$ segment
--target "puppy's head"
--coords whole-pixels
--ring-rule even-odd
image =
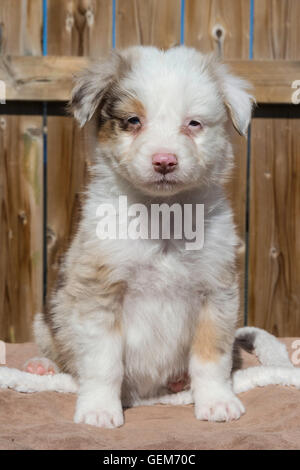
[[[247,83],[229,73],[225,65],[219,63],[213,57],[203,55],[195,50],[181,46],[165,51],[150,47],[135,47],[119,52],[114,52],[107,60],[92,66],[78,77],[71,99],[71,109],[82,127],[91,118],[96,120],[97,140],[101,156],[109,160],[112,168],[142,191],[152,195],[170,195],[212,181],[221,181],[230,165],[232,156],[231,148],[225,130],[225,124],[229,118],[239,133],[245,134],[251,117],[252,98],[247,92]]]

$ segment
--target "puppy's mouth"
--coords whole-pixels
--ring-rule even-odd
[[[179,181],[173,176],[168,174],[164,175],[162,175],[158,178],[155,181],[155,183],[165,184],[169,184],[171,183],[175,184]]]
[[[151,174],[145,175],[140,178],[134,179],[134,185],[138,187],[141,191],[147,194],[154,196],[168,196],[173,195],[182,191],[189,187],[189,181],[184,180],[178,172],[171,172],[164,174],[153,173]]]
[[[144,183],[144,189],[148,192],[152,194],[162,195],[165,194],[175,193],[179,191],[181,187],[180,180],[176,176],[169,174],[164,175],[160,175]]]
[[[150,184],[161,187],[173,187],[178,184],[179,184],[180,181],[172,174],[166,174],[164,175],[160,175],[154,179],[153,180]]]

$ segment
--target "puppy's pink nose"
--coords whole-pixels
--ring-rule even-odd
[[[176,155],[169,153],[157,153],[152,156],[152,163],[154,167],[155,171],[164,174],[168,173],[174,170],[177,164],[177,159]]]

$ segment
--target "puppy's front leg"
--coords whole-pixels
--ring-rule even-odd
[[[80,340],[79,375],[79,392],[74,419],[75,423],[84,423],[101,427],[110,428],[121,426],[124,421],[121,400],[121,388],[123,377],[122,346],[122,337],[120,328],[117,324],[113,324],[109,321],[103,321],[99,323],[93,322],[90,325],[86,322],[84,335]]]
[[[245,411],[243,406],[239,399],[233,394],[230,377],[232,364],[232,347],[234,339],[235,315],[226,316],[226,309],[230,308],[230,304],[228,305],[210,300],[206,300],[200,315],[199,321],[195,333],[191,351],[190,365],[191,387],[194,399],[195,407],[195,414],[197,419],[212,421],[227,421],[238,419]]]

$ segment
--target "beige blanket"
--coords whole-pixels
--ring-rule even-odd
[[[300,391],[292,387],[274,386],[261,387],[239,395],[246,408],[246,413],[239,421],[230,423],[218,423],[198,422],[193,415],[193,407],[189,405],[177,407],[162,405],[125,410],[125,424],[122,428],[111,430],[100,429],[86,425],[75,425],[72,420],[76,397],[70,394],[65,395],[54,392],[44,392],[32,394],[24,394],[9,390],[0,390],[0,449],[168,449],[172,450],[181,449],[300,449]],[[20,345],[7,345],[7,366],[19,368],[29,357],[38,355],[35,346],[30,343]],[[255,357],[243,352],[243,367],[259,364]],[[292,354],[292,339],[283,339]]]

